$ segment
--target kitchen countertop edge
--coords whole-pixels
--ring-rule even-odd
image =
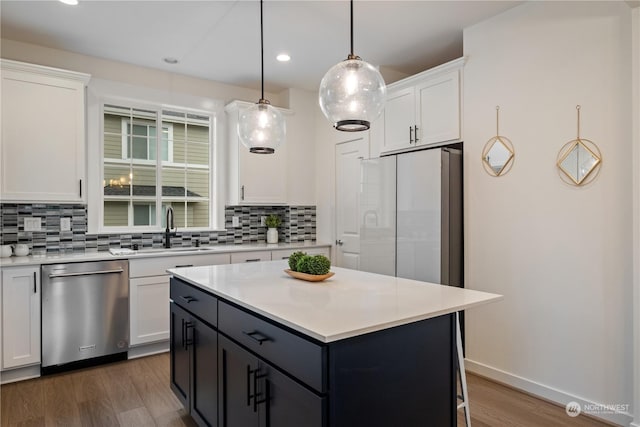
[[[14,267],[23,267],[62,263],[66,263],[113,260],[130,260],[174,256],[202,255],[260,251],[264,251],[313,248],[326,247],[331,247],[331,244],[325,243],[319,243],[302,242],[298,243],[288,243],[268,244],[264,243],[252,244],[205,246],[189,250],[179,247],[173,249],[180,249],[173,252],[171,248],[164,251],[148,251],[142,250],[133,254],[119,255],[113,255],[107,251],[45,255],[13,256],[5,258],[0,258],[0,269]]]

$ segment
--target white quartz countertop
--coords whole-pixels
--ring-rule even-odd
[[[286,260],[254,263],[178,268],[169,270],[174,276],[182,279],[226,300],[230,301],[322,342],[327,343],[466,309],[502,299],[500,295],[334,267],[331,268],[335,275],[323,282],[308,282],[292,278],[282,271],[288,267]]]
[[[306,248],[329,247],[329,244],[306,242],[299,242],[295,243],[285,243],[269,244],[263,243],[230,245],[218,245],[195,247],[188,248],[182,247],[176,247],[169,249],[165,249],[159,248],[150,250],[142,249],[129,254],[117,255],[112,255],[109,251],[97,252],[71,253],[65,253],[46,255],[13,256],[5,258],[0,258],[0,267],[27,266],[62,263],[96,261],[123,259],[131,259],[205,254],[218,253],[228,253],[254,251],[266,251],[286,249],[298,249],[303,250]]]

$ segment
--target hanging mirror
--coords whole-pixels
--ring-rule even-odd
[[[482,155],[482,161],[485,169],[491,176],[501,176],[507,173],[512,167],[515,155],[512,143],[509,139],[499,134],[499,105],[496,108],[496,135],[486,143]]]
[[[602,156],[597,146],[591,141],[580,138],[580,105],[576,106],[577,114],[577,138],[565,144],[560,151],[558,156],[557,163],[560,173],[561,178],[567,183],[578,186],[584,185],[594,180],[599,172]]]

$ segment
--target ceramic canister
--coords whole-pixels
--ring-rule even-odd
[[[0,247],[0,257],[4,258],[6,257],[10,257],[12,254],[12,249],[10,245],[3,245],[1,246]]]

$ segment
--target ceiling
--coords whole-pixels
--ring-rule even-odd
[[[81,0],[78,6],[69,6],[54,0],[42,1],[2,0],[0,4],[0,25],[2,38],[25,42],[226,83],[249,88],[260,88],[260,59],[259,4],[258,0],[212,1],[149,1]],[[354,4],[354,53],[371,63],[379,66],[387,81],[397,79],[399,73],[410,75],[455,58],[462,56],[462,29],[504,11],[520,3],[516,1],[373,1],[357,0]],[[265,87],[268,92],[276,92],[289,87],[316,90],[323,75],[332,65],[345,58],[349,52],[349,5],[348,1],[308,0],[284,1],[264,0]],[[276,62],[275,56],[283,51],[292,56],[289,63]],[[164,57],[173,57],[180,61],[174,65],[165,64]]]

